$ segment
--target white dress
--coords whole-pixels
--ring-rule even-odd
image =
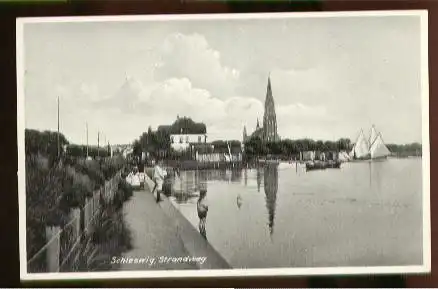
[[[164,182],[164,178],[167,174],[167,172],[157,165],[156,164],[154,171],[154,180],[157,184],[157,188],[158,190],[162,190],[163,182]]]

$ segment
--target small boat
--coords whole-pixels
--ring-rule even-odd
[[[327,168],[327,166],[325,162],[317,161],[311,161],[306,163],[306,170],[322,170]]]
[[[329,168],[335,168],[339,169],[341,166],[341,161],[328,161],[326,165],[328,169]]]
[[[339,161],[315,161],[311,162],[307,162],[306,165],[306,170],[315,170],[334,169],[339,169],[341,166],[341,162]]]

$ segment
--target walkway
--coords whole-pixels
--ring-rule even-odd
[[[167,263],[160,263],[158,259],[162,256],[169,257],[183,257],[190,256],[184,246],[178,234],[177,228],[172,220],[167,216],[156,202],[147,185],[145,189],[140,191],[134,191],[133,197],[124,204],[124,208],[125,220],[130,229],[132,236],[132,243],[133,249],[123,255],[123,257],[142,258],[155,258],[155,264],[152,265],[146,262],[142,264],[122,264],[120,270],[143,270],[147,269],[158,270],[175,269],[179,270],[184,269],[198,269],[196,263],[173,262]]]

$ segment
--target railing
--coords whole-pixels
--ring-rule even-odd
[[[55,252],[59,247],[59,232],[58,235],[54,235],[33,257],[28,260],[28,272],[35,273],[51,272],[56,271],[56,266],[53,266],[54,263],[56,263],[57,256],[50,253]]]
[[[87,199],[83,208],[72,209],[70,213],[70,221],[62,227],[46,227],[46,238],[48,242],[32,257],[27,262],[29,273],[55,272],[64,271],[77,271],[80,264],[79,255],[81,245],[82,237],[92,232],[92,225],[101,208],[101,198],[107,201],[113,200],[116,193],[121,176],[120,171],[111,180],[107,181],[103,187],[93,193],[93,196]],[[84,231],[82,229],[82,223]]]

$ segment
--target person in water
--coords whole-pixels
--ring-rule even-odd
[[[167,173],[161,168],[162,162],[160,161],[161,162],[157,162],[154,168],[154,175],[153,180],[155,185],[154,186],[152,190],[152,194],[154,194],[155,189],[157,192],[156,201],[157,203],[161,201],[160,195],[165,177]]]
[[[206,198],[207,190],[205,189],[201,189],[198,201],[197,202],[197,209],[199,220],[199,230],[201,234],[205,239],[206,237],[206,231],[205,227],[206,219],[208,211],[208,206]]]

